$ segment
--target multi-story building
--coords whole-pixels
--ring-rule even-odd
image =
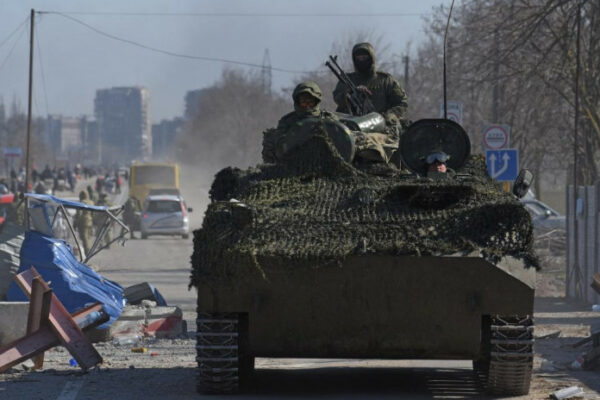
[[[160,123],[152,125],[152,142],[153,158],[156,160],[160,160],[167,161],[175,159],[175,146],[177,137],[183,128],[185,121],[182,117],[177,117],[171,120],[161,120]]]
[[[98,127],[98,123],[94,120],[83,117],[82,126],[84,127],[83,134],[83,141],[84,165],[97,165],[101,164],[101,145]]]
[[[63,158],[78,162],[83,158],[83,154],[84,140],[83,133],[85,129],[85,118],[64,117],[59,115],[49,115],[44,124],[44,136],[49,148],[54,150],[53,158]]]
[[[202,102],[206,100],[209,88],[203,88],[205,89],[200,89],[188,91],[185,96],[185,107],[184,118],[187,120],[192,120],[196,115],[202,106]]]
[[[114,88],[97,90],[94,103],[95,117],[97,122],[101,148],[101,161],[106,164],[129,162],[133,160],[144,160],[152,155],[152,145],[150,117],[150,100],[149,91],[142,87],[112,87]]]

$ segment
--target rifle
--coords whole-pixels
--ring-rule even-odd
[[[345,85],[348,90],[347,98],[348,100],[350,114],[360,116],[376,111],[372,103],[367,94],[358,90],[357,87],[347,75],[337,62],[337,56],[331,56],[330,54],[329,58],[331,62],[327,61],[325,64],[334,74],[341,83]]]

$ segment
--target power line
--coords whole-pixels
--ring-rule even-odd
[[[0,65],[0,70],[2,70],[8,60],[9,59],[20,40],[23,36],[24,32],[27,30],[23,28],[24,26],[23,22],[22,24],[18,27],[22,29],[20,34],[13,44],[7,55],[4,59]],[[26,20],[26,22],[29,18],[29,16]]]
[[[175,57],[182,58],[225,63],[252,67],[257,68],[263,68],[262,64],[251,63],[234,60],[209,57],[205,57],[179,53],[157,48],[111,34],[103,31],[78,19],[60,12],[42,12],[46,14],[53,14],[61,16],[64,18],[81,25],[101,35],[111,39],[132,45],[158,53]],[[271,67],[271,70],[280,72],[297,74],[313,72],[312,71],[294,70],[275,67]]]
[[[17,32],[29,19],[29,17],[26,17],[8,36],[1,42],[0,43],[0,48]]]
[[[41,14],[45,13],[50,14],[77,15],[115,16],[141,16],[146,17],[150,16],[183,17],[272,17],[280,18],[285,17],[297,18],[314,17],[321,17],[325,18],[334,17],[364,17],[368,18],[377,17],[412,17],[429,15],[431,13],[221,13],[215,12],[193,13],[144,12],[95,12],[73,11],[37,11]]]

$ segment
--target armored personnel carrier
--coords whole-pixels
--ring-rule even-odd
[[[470,139],[460,126],[448,120],[421,120],[411,125],[403,135],[399,150],[404,169],[380,163],[353,165],[354,134],[342,126],[333,127],[314,122],[309,135],[295,143],[277,165],[267,164],[246,170],[227,168],[218,173],[210,191],[211,200],[201,229],[195,231],[191,283],[198,290],[197,349],[198,375],[197,387],[200,392],[221,393],[239,391],[251,378],[255,357],[419,359],[472,359],[476,372],[492,393],[516,395],[528,393],[533,360],[533,311],[536,258],[532,250],[533,231],[530,217],[513,193],[507,193],[487,174],[483,156],[470,154]],[[427,158],[438,151],[449,156],[446,173],[428,173]]]

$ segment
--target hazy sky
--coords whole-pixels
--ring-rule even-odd
[[[450,0],[354,0],[252,0],[191,1],[143,0],[130,1],[116,0],[87,1],[73,0],[34,0],[0,0],[0,44],[28,17],[31,8],[42,11],[81,12],[69,15],[109,34],[172,52],[261,64],[265,49],[269,48],[272,67],[293,70],[310,70],[323,64],[334,41],[341,39],[355,29],[373,29],[392,45],[392,53],[403,54],[408,41],[412,41],[414,50],[423,33],[423,16],[442,3],[449,6]],[[221,77],[223,63],[178,58],[156,53],[107,38],[57,14],[36,15],[37,36],[34,84],[34,114],[92,115],[95,90],[99,88],[139,85],[147,87],[151,94],[151,114],[153,122],[183,114],[184,92],[208,86]],[[0,47],[0,95],[6,105],[15,97],[26,107],[30,26],[26,24]],[[110,15],[105,13],[200,13],[279,14],[275,16],[226,16]],[[273,71],[273,90],[292,85],[295,74]],[[388,14],[418,14],[417,15],[384,17],[318,16],[314,14]],[[304,17],[285,16],[281,14],[312,14]]]

